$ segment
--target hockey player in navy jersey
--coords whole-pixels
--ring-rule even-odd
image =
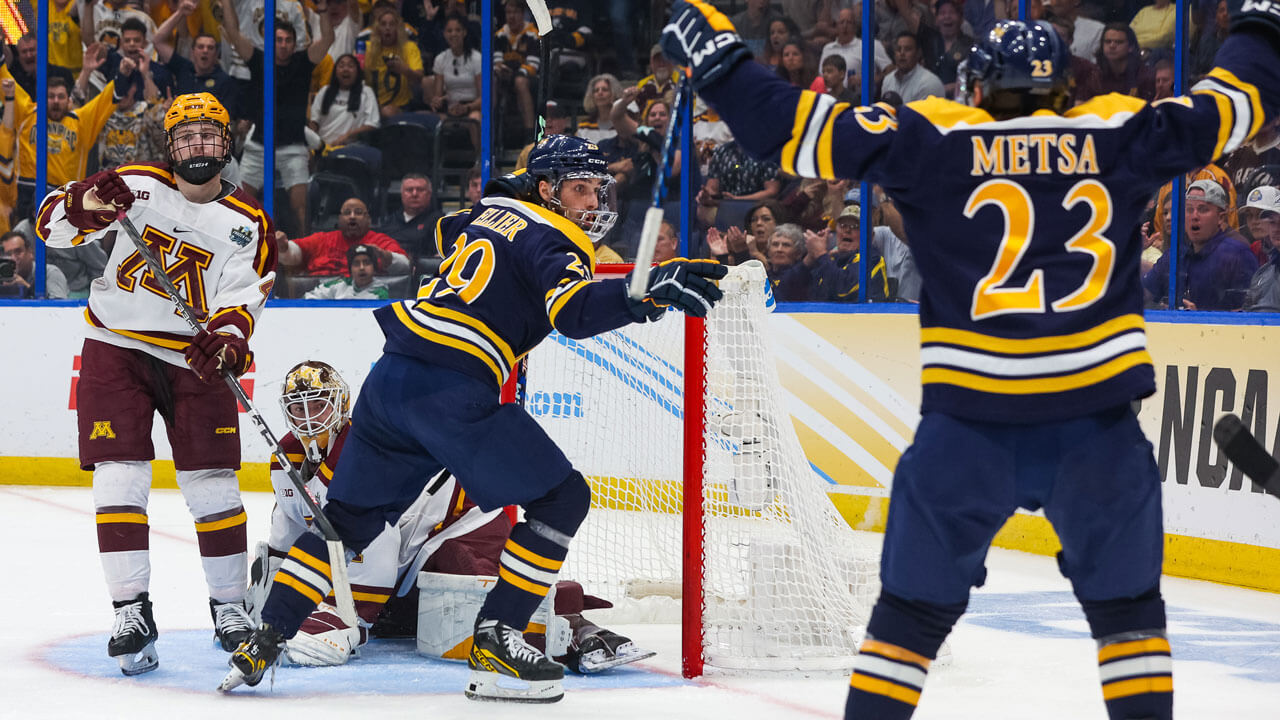
[[[328,490],[326,512],[351,554],[360,552],[419,496],[426,483],[443,468],[449,469],[481,510],[519,504],[525,518],[512,529],[499,562],[498,580],[477,617],[469,662],[473,672],[465,694],[476,699],[553,702],[562,698],[563,668],[524,642],[521,630],[556,579],[570,543],[590,505],[590,487],[555,444],[519,405],[499,403],[499,390],[517,361],[554,330],[581,339],[631,323],[655,319],[671,307],[702,317],[722,295],[714,283],[727,269],[711,261],[671,260],[654,267],[644,301],[630,300],[625,279],[594,280],[594,241],[604,236],[615,221],[613,181],[599,147],[574,137],[553,134],[533,148],[526,170],[495,180],[476,206],[444,217],[437,223],[437,247],[444,260],[438,277],[419,291],[418,296],[374,311],[386,337],[384,353],[362,386],[342,454]],[[261,615],[262,625],[231,657],[232,668],[219,689],[257,684],[310,612],[331,591],[330,559],[323,539],[306,532],[296,539],[277,573]]]
[[[1249,141],[1276,112],[1280,94],[1280,3],[1234,0],[1231,33],[1217,55],[1217,66],[1186,95],[1153,103],[1111,93],[1068,110],[1069,50],[1046,23],[1002,22],[972,48],[966,73],[970,105],[932,97],[902,106],[856,107],[786,84],[753,62],[729,20],[706,2],[677,0],[661,40],[665,53],[690,67],[695,89],[724,119],[747,152],[803,177],[861,178],[881,185],[900,208],[924,284],[919,310],[922,340],[922,420],[895,472],[881,566],[882,589],[852,676],[845,717],[899,720],[912,715],[935,654],[985,576],[984,558],[994,535],[1017,508],[1042,508],[1063,543],[1058,565],[1071,583],[1097,642],[1103,699],[1110,718],[1171,718],[1172,668],[1160,582],[1163,534],[1158,469],[1130,405],[1154,390],[1153,368],[1145,346],[1138,225],[1147,200],[1171,177],[1206,164]]]

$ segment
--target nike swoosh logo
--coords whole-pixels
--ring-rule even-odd
[[[190,230],[189,229],[185,229],[179,228],[175,226],[172,231],[175,233],[189,232]]]

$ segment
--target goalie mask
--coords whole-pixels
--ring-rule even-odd
[[[533,181],[535,197],[530,200],[545,206],[575,223],[595,242],[601,240],[613,226],[618,217],[615,182],[603,153],[597,145],[573,136],[551,135],[542,140],[530,151],[526,173]],[[540,180],[546,180],[550,185],[549,196],[542,196],[537,187]]]
[[[163,119],[169,159],[176,173],[184,180],[195,185],[202,185],[213,179],[231,161],[233,144],[230,128],[230,115],[223,105],[210,93],[189,93],[176,97]]]
[[[309,461],[319,462],[323,460],[333,438],[349,418],[350,406],[349,387],[335,369],[324,362],[307,361],[294,366],[286,375],[281,392],[280,403],[290,430],[302,443]]]

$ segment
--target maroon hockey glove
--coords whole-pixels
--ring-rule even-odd
[[[212,384],[220,380],[220,372],[225,371],[236,377],[244,374],[252,363],[253,355],[249,349],[247,340],[235,335],[203,331],[195,335],[184,354],[187,364],[204,382]]]
[[[70,184],[65,194],[65,207],[68,221],[77,228],[86,232],[101,230],[117,219],[121,213],[128,210],[134,201],[134,194],[119,174],[111,170],[105,170],[94,174],[82,181]]]

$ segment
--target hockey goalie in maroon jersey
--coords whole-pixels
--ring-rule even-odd
[[[221,374],[242,375],[253,363],[248,343],[275,279],[276,247],[270,220],[257,203],[220,175],[231,156],[230,116],[210,93],[183,94],[174,100],[164,119],[169,162],[125,165],[58,188],[43,199],[37,217],[37,235],[51,247],[67,248],[96,241],[111,255],[103,276],[93,281],[85,315],[88,324],[77,393],[80,464],[92,472],[98,546],[116,618],[107,653],[118,660],[125,675],[136,675],[157,668],[156,630],[150,603],[147,506],[154,452],[150,435],[155,412],[163,418],[172,450],[177,481],[193,517],[209,593],[216,638],[225,650],[234,650],[251,632],[243,607],[247,562],[246,520],[235,473],[240,465],[238,404]],[[148,267],[117,221],[127,214],[206,329],[194,335]]]
[[[435,614],[426,604],[419,608],[417,580],[420,570],[442,583],[442,596],[457,602],[469,585],[478,610],[489,577],[498,575],[499,559],[513,524],[504,510],[482,511],[446,471],[431,481],[416,502],[350,563],[349,575],[360,627],[349,628],[331,603],[321,603],[284,647],[288,658],[296,664],[320,666],[343,665],[371,635],[387,637],[419,636],[419,648],[453,659],[465,659],[470,648],[472,611]],[[292,367],[283,384],[279,401],[291,433],[282,439],[283,449],[306,481],[308,490],[322,507],[349,428],[350,390],[340,374],[325,362],[307,361]],[[582,616],[583,610],[612,607],[607,601],[585,594],[578,582],[559,581],[545,613],[534,617],[526,637],[575,672],[593,673],[653,656],[627,638],[595,625]],[[252,567],[248,600],[252,612],[260,609],[275,571],[300,533],[313,530],[310,513],[280,465],[272,459],[271,478],[276,497],[268,543],[260,543]],[[434,639],[426,645],[418,628],[420,618],[431,626],[426,630]],[[451,635],[451,619],[464,618]]]

